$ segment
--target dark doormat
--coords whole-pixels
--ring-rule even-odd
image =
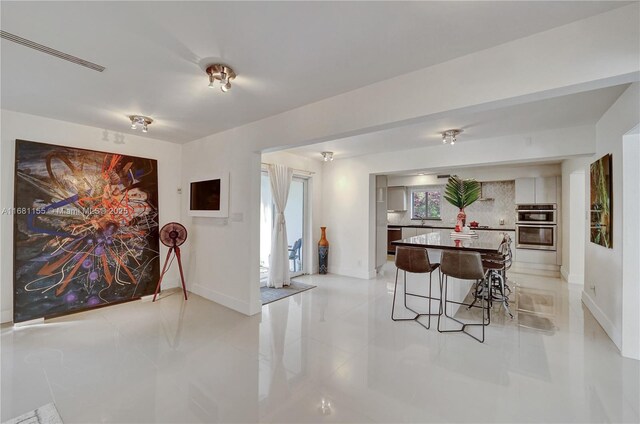
[[[280,288],[260,287],[261,294],[262,306],[273,302],[296,294],[317,287],[292,280],[290,285]]]

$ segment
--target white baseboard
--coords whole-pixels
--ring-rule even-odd
[[[191,283],[189,291],[228,308],[249,316],[256,314],[252,309],[249,303],[236,298],[221,293],[217,291],[203,286],[199,284],[195,284]]]
[[[591,296],[586,291],[582,291],[582,302],[587,308],[602,327],[607,334],[620,351],[622,344],[621,335],[621,331],[615,327],[615,326],[601,309],[597,305]]]
[[[44,318],[37,318],[35,319],[34,319],[17,323],[14,323],[13,327],[15,328],[24,327],[37,324],[43,324],[45,320]]]
[[[13,321],[13,310],[11,309],[5,309],[7,310],[2,310],[0,313],[0,323],[8,323]]]
[[[375,278],[376,274],[375,269],[369,271],[350,268],[331,267],[329,271],[332,274],[349,277],[363,279],[370,279]]]

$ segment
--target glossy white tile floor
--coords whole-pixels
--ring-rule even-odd
[[[166,295],[159,303],[131,303],[52,320],[42,325],[18,329],[2,326],[1,421],[53,401],[66,422],[277,422],[639,422],[640,367],[637,361],[623,359],[607,336],[580,303],[580,289],[554,279],[512,274],[511,279],[517,283],[520,308],[537,310],[533,316],[521,315],[524,324],[546,330],[522,327],[517,319],[494,319],[483,345],[462,334],[445,335],[423,329],[415,323],[390,321],[393,271],[390,265],[385,275],[370,281],[328,275],[305,277],[301,280],[319,287],[265,306],[262,315],[248,318],[194,295],[185,303],[178,292]]]

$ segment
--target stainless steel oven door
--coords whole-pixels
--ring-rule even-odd
[[[516,247],[523,249],[544,250],[557,251],[557,225],[526,225],[516,224]]]
[[[556,210],[517,210],[517,223],[528,224],[556,224]]]

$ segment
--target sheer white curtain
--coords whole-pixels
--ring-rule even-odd
[[[288,199],[290,186],[293,174],[293,170],[283,165],[269,165],[268,169],[273,200],[275,206],[271,247],[271,253],[269,265],[268,287],[279,288],[290,285],[288,250],[288,246],[285,217],[284,213]]]

